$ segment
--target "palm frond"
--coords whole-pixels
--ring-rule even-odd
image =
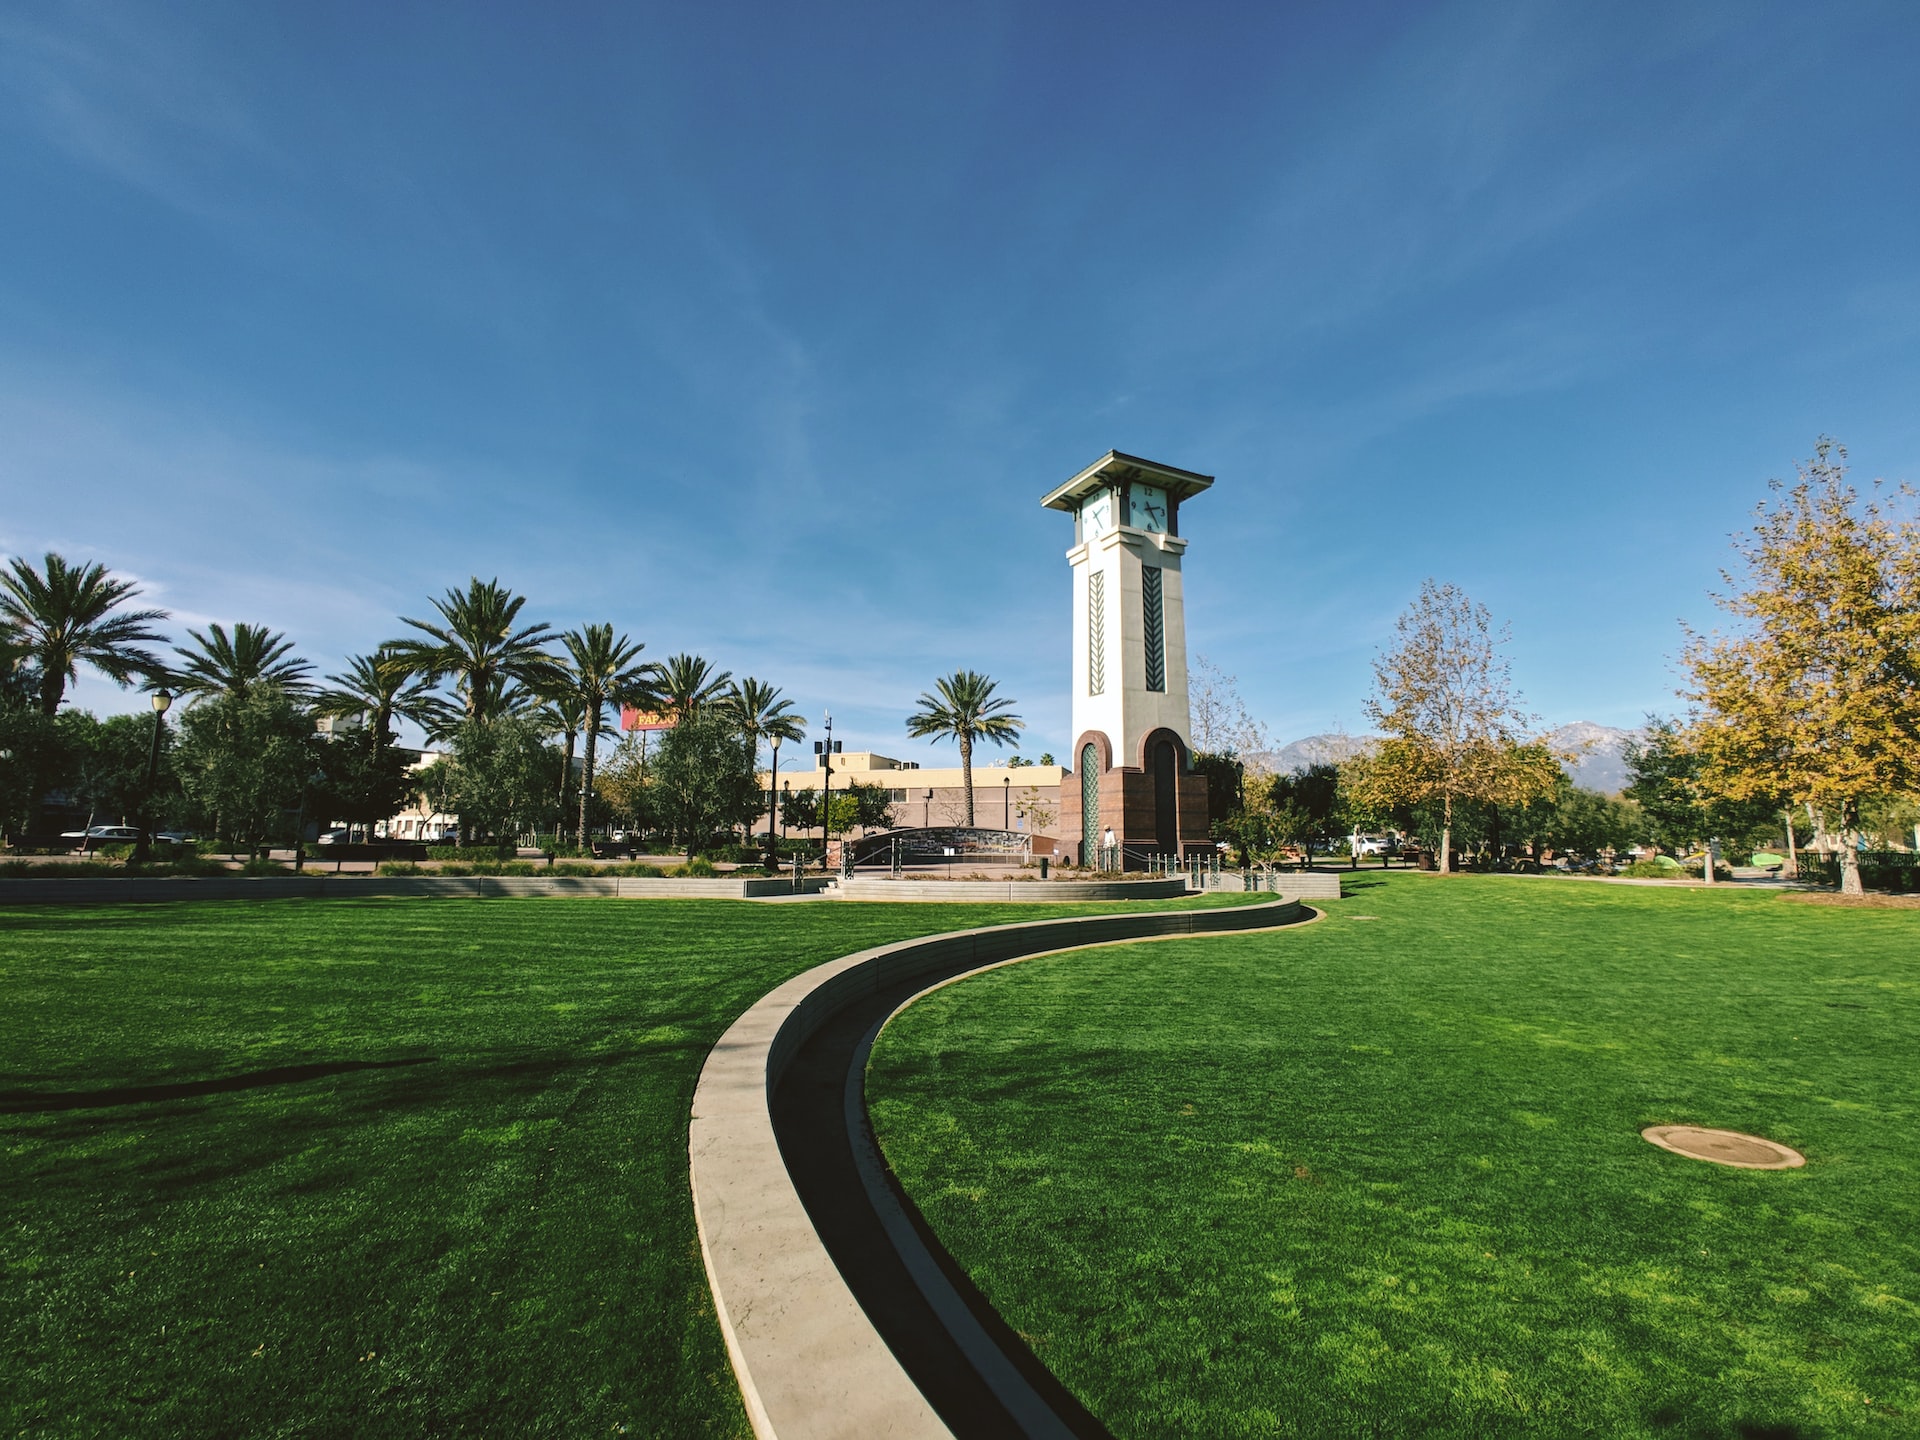
[[[172,668],[168,677],[174,688],[187,696],[189,703],[222,696],[241,697],[263,686],[276,686],[296,696],[309,692],[312,665],[294,655],[292,642],[279,632],[244,622],[235,624],[231,635],[216,621],[204,633],[189,628],[194,647],[175,647],[185,663]]]

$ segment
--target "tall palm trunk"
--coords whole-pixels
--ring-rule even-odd
[[[576,844],[584,848],[588,845],[588,830],[589,806],[595,767],[598,725],[590,721],[584,729],[585,741]]]
[[[559,832],[555,839],[561,843],[565,842],[564,822],[566,813],[568,792],[572,779],[572,767],[576,743],[576,732],[569,729],[564,732],[565,738],[563,767],[558,798],[560,814]],[[575,843],[581,843],[576,834]]]
[[[972,743],[971,731],[962,730],[960,737],[960,750],[962,762],[964,795],[965,799],[965,826],[972,829],[975,822],[974,793],[971,769]]]

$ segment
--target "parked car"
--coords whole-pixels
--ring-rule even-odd
[[[137,842],[141,831],[136,827],[120,825],[97,825],[87,829],[62,833],[60,838],[76,848],[112,844]]]
[[[349,830],[345,828],[333,828],[319,835],[314,843],[318,845],[336,845],[349,843]]]
[[[1394,853],[1398,848],[1398,838],[1391,834],[1356,834],[1351,839],[1353,853],[1359,855],[1377,855]]]

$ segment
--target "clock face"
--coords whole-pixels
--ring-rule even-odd
[[[1134,527],[1151,533],[1162,534],[1167,532],[1168,502],[1165,491],[1155,486],[1136,484],[1131,488],[1131,509],[1130,524]]]
[[[1102,490],[1088,499],[1083,506],[1082,513],[1085,538],[1091,540],[1113,529],[1113,497],[1110,491]]]

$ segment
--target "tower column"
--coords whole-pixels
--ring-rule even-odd
[[[1041,501],[1074,517],[1076,541],[1067,554],[1073,582],[1072,775],[1061,787],[1061,839],[1084,861],[1090,860],[1110,828],[1132,866],[1155,854],[1177,854],[1208,840],[1205,778],[1192,772],[1183,574],[1187,540],[1178,535],[1179,506],[1212,485],[1210,477],[1111,451]]]

